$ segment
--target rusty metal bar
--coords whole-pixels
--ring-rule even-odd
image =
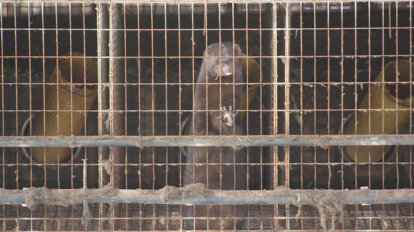
[[[289,30],[285,30],[284,33],[284,53],[285,57],[283,61],[284,65],[284,95],[285,93],[284,100],[284,107],[285,111],[284,116],[285,116],[284,121],[284,131],[286,135],[290,135],[290,81],[291,83],[290,76],[290,45],[290,41],[291,39]],[[289,188],[290,158],[290,147],[284,147],[284,158],[283,162],[285,163],[284,168],[285,174],[284,175],[285,180],[284,185]],[[285,4],[285,29],[291,28],[291,11],[289,3]]]
[[[189,146],[193,147],[216,146],[248,147],[255,146],[319,146],[324,148],[330,146],[376,145],[414,145],[414,135],[405,135],[263,135],[241,136],[140,136],[42,136],[38,137],[34,136],[14,136],[0,137],[0,147],[96,147],[100,146],[123,147],[184,147]]]
[[[124,59],[120,58],[113,58],[116,57],[120,57],[124,55],[124,40],[123,31],[119,30],[111,30],[114,29],[123,29],[122,4],[115,4],[110,6],[110,36],[109,53],[112,58],[110,60],[110,97],[109,101],[111,110],[109,114],[110,126],[110,134],[116,136],[125,135],[124,126],[124,115],[123,110],[125,109],[124,94],[124,89],[125,87],[121,84],[125,84]],[[111,154],[114,164],[125,164],[125,150],[118,146],[111,148]],[[122,188],[124,185],[124,177],[122,167],[119,166],[114,169],[114,182],[115,187]]]
[[[291,54],[290,50],[291,46],[290,44],[291,40],[291,32],[292,31],[288,30],[283,31],[284,37],[284,53],[285,57],[282,61],[284,65],[284,75],[283,79],[284,89],[284,110],[285,108],[284,117],[284,134],[290,135],[290,129],[291,125],[290,120],[290,82],[291,84],[290,75],[290,58]],[[289,188],[290,184],[290,172],[291,168],[290,163],[290,155],[291,153],[289,145],[283,148],[284,152],[284,157],[282,163],[282,170],[284,173],[284,186]],[[289,3],[287,3],[284,6],[285,13],[284,17],[284,21],[285,29],[291,28],[291,7]],[[285,215],[289,216],[290,208],[288,204],[278,210],[284,210],[285,212],[281,214],[280,213],[277,215]],[[289,219],[285,222],[281,222],[280,225],[285,225],[284,227],[288,230],[292,229],[291,228]]]
[[[339,2],[348,3],[346,2],[352,3],[356,0],[260,0],[260,3],[288,3],[286,2],[293,3],[316,3]],[[38,3],[38,2],[51,3],[82,3],[86,2],[83,0],[18,0],[19,3],[31,2]],[[258,3],[258,0],[210,0],[209,3]],[[136,3],[138,0],[117,0],[113,1],[103,0],[95,0],[94,3]],[[176,4],[178,0],[140,0],[141,3],[165,3]],[[207,2],[204,0],[181,0],[180,3],[201,3],[203,4]],[[372,0],[369,2],[380,2],[378,3],[387,2],[394,2],[397,0]],[[398,2],[403,3],[408,3],[407,6],[411,0],[398,0]],[[8,3],[15,3],[15,0],[2,1]]]
[[[109,128],[107,128],[106,123],[108,119],[108,112],[106,112],[109,108],[109,93],[108,88],[104,85],[107,85],[109,81],[109,59],[103,57],[109,57],[109,51],[108,45],[109,41],[109,13],[108,4],[98,4],[97,17],[97,22],[98,30],[97,34],[98,38],[98,52],[97,56],[98,64],[98,133],[100,136],[109,134]],[[99,147],[99,163],[100,163],[98,172],[99,182],[99,188],[102,188],[109,183],[109,176],[104,167],[103,162],[109,159],[109,147]],[[99,213],[100,217],[108,217],[108,206],[101,203]],[[101,221],[99,225],[99,229],[107,229],[105,221]]]
[[[108,117],[108,113],[104,110],[108,110],[109,107],[108,96],[109,95],[108,90],[104,85],[108,84],[109,78],[108,74],[109,72],[109,64],[108,59],[102,57],[108,57],[109,55],[108,45],[109,41],[109,32],[105,30],[109,28],[109,20],[108,5],[104,4],[98,4],[98,16],[97,14],[98,29],[98,71],[98,132],[100,136],[109,134],[106,125],[106,121]],[[99,169],[100,183],[100,187],[106,185],[109,180],[108,175],[104,174],[102,164]],[[100,160],[104,160],[108,159],[109,155],[109,148],[101,147],[99,152]]]
[[[111,135],[116,136],[125,135],[125,125],[124,118],[125,102],[124,85],[126,81],[124,66],[125,68],[124,58],[118,58],[124,56],[124,32],[118,29],[124,29],[123,12],[123,4],[111,4],[109,12],[110,21],[109,44],[109,53],[110,57],[109,74],[110,81],[109,100],[110,113],[109,114],[110,129],[109,130]],[[125,148],[120,146],[115,147],[110,147],[110,158],[113,163],[111,177],[110,175],[111,182],[115,188],[125,188],[125,174],[124,170],[125,160]],[[114,205],[110,204],[111,213],[111,217],[118,218],[121,214],[121,209],[119,205]],[[117,230],[119,229],[119,220],[111,220],[112,229]]]
[[[14,1],[3,1],[4,5],[1,11],[3,17],[11,17],[15,16],[10,11],[14,7],[11,5],[16,5],[16,13],[18,17],[28,15],[28,10],[32,16],[38,16],[43,15],[47,16],[51,15],[55,15],[56,11],[60,15],[69,15],[66,6],[58,6],[56,10],[54,8],[54,3],[59,2],[66,3],[70,0],[45,1],[33,0],[22,0],[18,2]],[[300,12],[301,9],[304,12],[313,12],[314,9],[310,6],[299,6],[300,3],[315,3],[338,2],[345,3],[344,7],[339,7],[332,5],[328,6],[321,4],[317,6],[316,11],[320,12],[324,12],[328,10],[333,12],[346,11],[344,12],[356,10],[352,1],[348,0],[342,1],[338,0],[334,1],[320,0],[314,1],[308,0],[302,1],[298,0],[294,1],[284,0],[275,1],[267,0],[262,0],[261,3],[284,3],[288,2],[293,3],[290,10],[294,13]],[[92,15],[95,7],[93,3],[85,3],[84,1],[71,1],[69,2],[77,4],[81,3],[85,5],[83,7],[74,5],[71,13],[72,16],[80,16],[84,13],[86,15]],[[204,10],[204,6],[196,7],[192,8],[190,3],[206,3],[202,0],[194,1],[187,0],[187,5],[185,0],[181,6],[180,15],[184,15],[193,13],[202,14]],[[168,0],[160,1],[141,1],[145,4],[150,2],[153,3],[153,14],[158,15],[164,14],[163,5],[173,2]],[[254,3],[249,8],[249,13],[260,13],[260,8],[253,5],[258,1],[250,0],[238,0],[236,4],[249,3]],[[386,1],[370,1],[375,4],[371,7],[375,10],[387,9],[390,6],[380,4]],[[409,0],[404,1],[400,0],[398,7],[400,9],[411,9]],[[167,11],[168,15],[178,14],[177,6],[174,5],[169,5]],[[126,7],[126,15],[136,15],[138,11],[132,10]],[[133,3],[133,0],[116,0],[112,3]],[[150,13],[150,8],[141,7],[139,10],[140,13]],[[214,3],[226,3],[231,1],[225,0],[217,0],[213,1],[208,1]],[[221,13],[232,13],[226,8],[221,9]],[[96,3],[109,3],[105,0],[98,0],[93,2]],[[32,2],[30,8],[25,4],[28,2]],[[242,13],[237,9],[235,13]]]
[[[273,112],[271,117],[269,117],[269,122],[272,129],[271,134],[278,134],[278,90],[277,86],[278,78],[278,70],[277,59],[278,58],[274,57],[271,64],[272,68],[271,69],[271,82],[273,85],[271,89],[271,100],[270,105]],[[278,151],[276,147],[271,148],[271,154],[272,154],[270,162],[274,164],[271,168],[272,178],[271,177],[272,183],[270,183],[273,188],[275,188],[280,185],[278,178],[279,176],[279,171],[277,163],[278,159]],[[278,55],[278,40],[277,36],[279,31],[272,31],[272,40],[270,46],[272,50],[272,54]],[[277,18],[278,5],[274,4],[272,8],[272,28],[276,28],[277,24],[278,16]]]
[[[275,190],[261,190],[251,191],[229,190],[212,190],[208,189],[202,184],[193,184],[182,188],[169,186],[159,190],[144,190],[140,189],[132,190],[121,190],[112,188],[98,189],[58,189],[36,188],[29,188],[21,190],[0,190],[0,204],[21,204],[30,208],[38,204],[55,205],[65,206],[69,205],[82,204],[86,201],[89,203],[131,203],[154,204],[265,204],[314,205],[329,204],[329,200],[334,196],[338,204],[380,204],[403,203],[414,203],[414,191],[409,189],[389,190],[370,190],[366,189],[352,190],[294,190],[280,187]]]

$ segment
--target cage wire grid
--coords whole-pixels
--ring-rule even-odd
[[[0,1],[1,71],[1,154],[0,230],[52,230],[56,231],[107,230],[257,230],[268,231],[363,230],[405,231],[413,229],[412,154],[412,87],[413,9],[411,1],[216,1],[207,3],[203,1],[94,1]],[[222,71],[230,58],[231,79],[210,74],[217,71],[201,65],[210,57],[217,60]],[[206,84],[200,82],[201,75],[212,80]],[[209,50],[212,43],[219,43],[218,50]],[[205,96],[197,95],[205,88]],[[204,99],[207,106],[199,107]]]

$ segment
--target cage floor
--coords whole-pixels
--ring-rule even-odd
[[[103,210],[111,208],[103,207],[98,204],[89,204],[89,213],[85,214],[81,206],[62,207],[58,206],[37,206],[35,210],[31,211],[27,207],[10,205],[2,207],[0,213],[2,230],[46,230],[50,231],[99,230],[115,229],[122,230],[182,230],[186,226],[180,215],[183,207],[176,205],[150,205],[132,204],[112,205],[116,208],[120,207],[121,216],[115,218],[109,214],[101,217]],[[342,230],[374,230],[405,231],[413,229],[413,204],[389,204],[385,205],[344,205],[342,219],[335,218],[335,229]],[[320,230],[324,229],[321,224],[318,209],[310,206],[301,207],[299,215],[297,206],[279,206],[278,210],[271,206],[258,206],[249,206],[248,217],[242,228],[246,230],[257,230],[266,231],[282,229],[295,230]],[[332,217],[325,215],[324,219],[327,227],[332,229],[331,224]],[[278,216],[274,216],[276,211],[281,212]],[[82,214],[88,215],[82,218]]]

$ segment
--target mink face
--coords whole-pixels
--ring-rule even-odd
[[[235,70],[241,70],[242,65],[242,61],[241,56],[242,56],[242,52],[238,44],[234,44],[231,42],[222,42],[209,45],[205,52],[205,56],[207,69],[209,78],[208,82],[218,81],[218,78],[221,77],[221,82],[233,82],[232,76],[235,76],[236,78],[241,77],[241,75],[235,74]],[[239,80],[235,80],[235,82],[241,82]],[[210,79],[213,78],[213,80]]]
[[[200,112],[195,113],[194,122],[195,126],[194,134],[242,134],[239,126],[235,126],[236,117],[242,94],[243,86],[238,84],[243,82],[242,68],[243,70],[242,53],[240,46],[231,42],[223,42],[209,45],[204,53],[204,59],[199,74],[195,91],[195,110]],[[209,110],[210,112],[206,114],[203,110]]]

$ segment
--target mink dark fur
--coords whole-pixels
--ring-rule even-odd
[[[191,127],[192,135],[244,135],[244,127],[238,124],[237,115],[243,90],[243,85],[235,85],[243,82],[242,69],[242,52],[239,45],[228,42],[210,44],[204,53],[204,59],[199,74],[195,91],[195,111]],[[247,163],[246,148],[236,148],[230,143],[228,147],[206,147],[200,148],[192,147],[188,148],[187,161],[188,165],[184,170],[183,185],[195,183],[205,183],[209,189],[232,190],[247,190],[247,166],[237,163]],[[210,220],[207,228],[207,220],[196,220],[196,225],[191,225],[192,229],[240,229],[243,221],[234,219],[234,217],[247,217],[247,206],[210,206],[206,207],[196,206],[194,211],[185,210],[184,216],[207,216],[207,210],[209,217],[218,217],[218,219]]]

